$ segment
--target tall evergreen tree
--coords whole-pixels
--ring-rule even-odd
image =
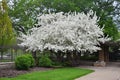
[[[13,34],[12,24],[10,19],[8,15],[8,9],[7,5],[6,0],[2,0],[0,3],[0,45],[1,59],[2,59],[4,48],[4,47],[12,45],[13,41],[15,41],[14,32]]]

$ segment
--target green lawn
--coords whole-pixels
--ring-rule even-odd
[[[74,80],[76,78],[83,76],[92,72],[94,71],[92,70],[85,69],[75,68],[60,68],[62,69],[57,69],[45,71],[39,71],[26,74],[18,76],[14,78],[0,78],[0,80]]]

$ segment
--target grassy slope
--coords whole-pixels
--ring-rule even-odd
[[[74,68],[60,68],[62,69],[58,69],[46,71],[39,71],[26,74],[18,76],[19,77],[11,78],[0,78],[0,80],[74,80],[74,79],[85,75],[94,71],[86,69]]]

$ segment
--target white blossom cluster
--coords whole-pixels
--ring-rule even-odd
[[[78,13],[74,12],[64,13],[63,12],[55,13],[43,14],[38,17],[38,22],[37,26],[41,26],[37,28],[35,27],[29,30],[27,34],[21,34],[19,39],[23,42],[20,44],[19,45],[23,47],[26,47],[28,51],[29,50],[35,51],[38,50],[42,51],[46,49],[50,50],[59,51],[59,50],[64,52],[69,51],[77,50],[78,51],[88,51],[92,52],[95,51],[100,50],[100,47],[98,47],[100,41],[101,42],[105,43],[104,42],[109,40],[108,38],[104,38],[103,30],[97,25],[98,17],[94,14],[92,10],[87,14],[83,13]]]

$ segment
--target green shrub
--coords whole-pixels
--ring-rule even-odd
[[[83,60],[94,61],[98,60],[98,57],[93,55],[91,56],[82,56],[80,57],[82,61]]]
[[[39,59],[39,61],[38,66],[45,67],[51,67],[52,66],[52,62],[50,58],[46,55],[42,55]]]
[[[52,66],[63,66],[63,63],[55,61],[52,63]]]
[[[16,69],[21,70],[28,70],[29,68],[34,66],[34,61],[33,57],[29,54],[23,54],[25,55],[18,56],[15,61],[15,63]]]
[[[72,66],[71,65],[70,61],[65,61],[64,63],[63,61],[63,66],[66,67]]]
[[[31,63],[30,62],[30,67],[33,67],[35,65],[35,61],[32,55],[30,54],[26,54],[26,57],[27,55],[30,59]]]

